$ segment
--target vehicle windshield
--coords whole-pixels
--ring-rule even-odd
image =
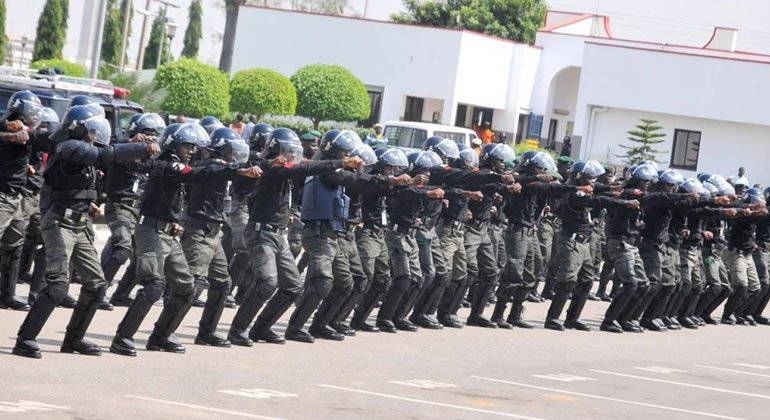
[[[465,133],[447,132],[436,131],[433,135],[438,136],[448,139],[452,140],[456,143],[461,144],[465,144],[466,135]]]
[[[130,121],[131,116],[141,112],[141,110],[135,108],[121,107],[118,114],[119,120],[119,127],[116,134],[120,136],[124,136],[127,131],[128,127],[129,119]]]

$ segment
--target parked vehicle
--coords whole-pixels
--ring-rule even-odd
[[[388,140],[388,146],[397,147],[412,150],[422,149],[425,140],[433,136],[439,136],[453,140],[459,144],[463,144],[470,146],[472,140],[477,138],[476,132],[470,129],[445,125],[417,122],[395,121],[386,121],[383,134]]]

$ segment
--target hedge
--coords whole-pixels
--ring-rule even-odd
[[[272,70],[256,68],[237,72],[230,82],[230,91],[231,97],[230,106],[232,111],[253,114],[259,118],[267,114],[280,115],[294,115],[297,104],[297,93],[290,79]]]
[[[280,127],[289,128],[295,131],[300,136],[314,129],[313,125],[304,122],[296,121],[290,121],[278,119],[267,118],[260,121],[271,125],[276,128]],[[345,129],[354,131],[364,140],[368,135],[373,133],[372,129],[360,127],[352,127],[342,124],[320,124],[318,128],[314,128],[323,133],[332,129]]]
[[[169,113],[199,118],[210,115],[220,118],[227,118],[229,111],[230,98],[228,77],[216,68],[201,63],[194,59],[184,58],[160,67],[155,76],[158,86],[167,90],[168,94],[162,105],[163,110]]]
[[[290,78],[297,92],[298,101],[296,113],[312,120],[317,128],[321,121],[356,121],[363,120],[369,117],[370,109],[369,98],[365,85],[347,70],[339,66],[333,65],[316,64],[302,67]]]

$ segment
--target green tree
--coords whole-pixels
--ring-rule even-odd
[[[117,6],[117,0],[108,0],[107,5],[101,51],[101,59],[103,63],[108,63],[114,65],[118,64],[120,51],[122,34],[121,32],[122,26],[122,15],[121,11]]]
[[[62,52],[66,30],[66,18],[64,20],[61,0],[47,0],[43,10],[38,20],[32,61],[36,61],[45,59],[62,58]]]
[[[536,32],[543,24],[547,7],[544,0],[450,0],[442,1],[404,0],[406,12],[391,16],[392,20],[398,22],[471,30],[503,38],[521,42],[534,43]]]
[[[6,9],[5,0],[0,0],[0,62],[5,62],[8,40],[5,29],[6,17]]]
[[[626,150],[626,154],[616,156],[623,159],[625,164],[629,166],[647,160],[665,163],[656,159],[657,155],[667,152],[653,148],[654,146],[664,142],[665,134],[659,133],[662,127],[657,125],[658,121],[650,119],[641,119],[639,124],[635,126],[635,129],[627,131],[628,139],[633,144],[629,145],[620,145],[620,147]]]
[[[181,56],[193,58],[197,57],[201,38],[202,38],[202,18],[203,12],[201,2],[201,0],[195,0],[191,2],[188,12],[188,24],[184,38],[184,44]]]
[[[369,117],[370,109],[369,97],[364,84],[344,68],[334,65],[317,64],[302,67],[290,78],[297,92],[298,101],[296,114],[312,119],[316,130],[321,121],[354,121],[363,120]]]
[[[69,7],[69,0],[59,0],[60,2],[61,11],[62,15],[62,19],[59,32],[58,31],[59,37],[59,41],[62,46],[66,43],[66,35],[68,27]]]
[[[161,43],[163,44],[163,50],[161,54],[161,64],[165,63],[168,56],[168,42],[162,39],[164,35],[165,15],[164,11],[162,9],[152,22],[150,38],[146,47],[142,69],[156,69],[158,53]]]
[[[158,87],[167,89],[168,95],[162,105],[163,110],[173,114],[181,114],[195,118],[211,115],[221,118],[226,118],[229,112],[230,95],[228,77],[216,68],[200,63],[194,59],[183,58],[174,62],[161,66],[158,70],[155,77]]]
[[[230,106],[232,111],[254,114],[259,119],[266,114],[279,115],[293,115],[297,105],[297,93],[290,79],[272,70],[266,69],[250,69],[236,72],[230,83],[231,104]]]
[[[86,70],[82,65],[64,60],[60,59],[51,59],[47,60],[41,60],[30,63],[30,69],[58,69],[64,75],[76,77],[86,77]]]

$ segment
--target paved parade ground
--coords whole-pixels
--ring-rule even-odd
[[[528,304],[525,319],[538,323],[535,330],[493,330],[470,327],[454,330],[384,333],[361,333],[342,342],[316,341],[315,345],[291,342],[285,345],[258,344],[251,348],[214,348],[192,345],[201,309],[193,308],[177,332],[188,351],[183,355],[143,351],[144,345],[161,307],[157,304],[135,338],[140,353],[136,359],[114,355],[106,351],[125,308],[98,312],[87,336],[103,346],[104,353],[100,358],[58,353],[71,309],[57,309],[39,337],[44,357],[38,361],[10,355],[16,333],[25,313],[0,310],[0,362],[2,366],[0,418],[224,418],[291,419],[432,418],[439,419],[484,418],[560,419],[569,418],[693,418],[764,419],[770,406],[770,327],[709,326],[693,331],[617,335],[597,331],[607,303],[589,301],[583,317],[595,328],[590,332],[543,330],[542,325],[548,303]],[[225,334],[235,310],[226,309],[218,332]],[[289,314],[277,324],[282,331]],[[19,294],[26,295],[26,286],[20,286]]]
[[[188,350],[185,355],[140,351],[136,359],[105,353],[99,358],[58,353],[70,309],[57,309],[41,335],[42,361],[10,356],[14,335],[25,313],[6,311],[0,312],[0,359],[4,367],[0,417],[101,418],[381,418],[472,418],[495,417],[524,418],[692,418],[701,417],[755,419],[766,418],[770,395],[770,327],[709,326],[697,331],[613,335],[601,332],[557,332],[541,329],[547,304],[529,304],[526,319],[540,323],[535,330],[490,330],[468,327],[464,329],[391,334],[359,334],[340,343],[319,340],[313,345],[291,342],[283,346],[259,344],[251,348],[210,349],[192,344],[201,310],[193,307],[178,333]],[[98,313],[88,335],[106,349],[125,308]],[[605,303],[589,302],[586,319],[597,329]],[[161,308],[158,304],[136,338],[141,349]],[[225,334],[233,311],[227,308],[219,331]]]

